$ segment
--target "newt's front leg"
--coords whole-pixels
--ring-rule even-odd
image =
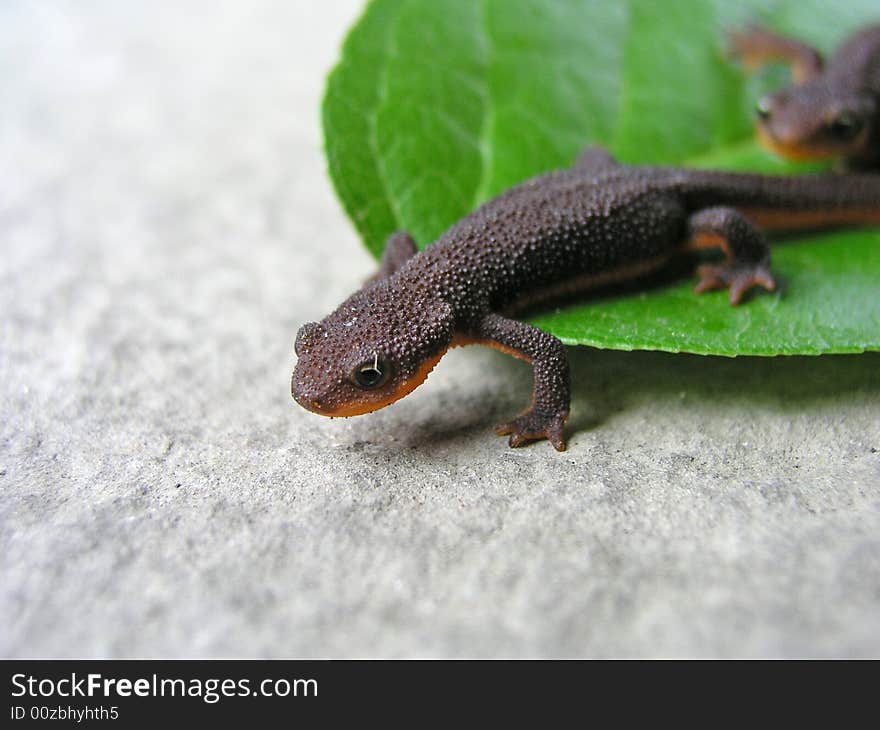
[[[779,35],[760,26],[753,25],[741,31],[728,33],[728,49],[731,55],[742,60],[743,64],[750,70],[754,70],[770,62],[777,61],[784,61],[790,66],[795,84],[801,85],[815,78],[822,72],[824,64],[821,54],[813,48],[798,40]]]
[[[534,389],[531,407],[509,423],[500,425],[495,431],[500,435],[510,434],[509,443],[510,447],[518,447],[532,441],[547,438],[558,451],[566,450],[563,432],[564,423],[569,414],[570,402],[570,372],[564,346],[557,338],[530,325],[495,314],[487,314],[479,323],[467,339],[472,342],[488,345],[531,363],[534,370]]]

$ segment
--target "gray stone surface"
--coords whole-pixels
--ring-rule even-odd
[[[320,149],[318,107],[323,80],[360,2],[25,2],[0,4],[0,398],[0,655],[13,656],[877,656],[880,643],[880,356],[735,361],[648,353],[572,351],[575,398],[569,451],[560,456],[545,444],[512,451],[489,428],[527,402],[531,380],[525,365],[478,347],[452,352],[420,390],[391,409],[350,421],[328,421],[297,408],[287,394],[295,328],[335,307],[373,268],[332,195]]]

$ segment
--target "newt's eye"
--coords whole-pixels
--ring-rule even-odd
[[[840,140],[850,140],[857,136],[861,131],[864,125],[864,121],[860,117],[853,113],[848,111],[843,111],[834,118],[829,125],[829,130],[833,136]]]
[[[765,96],[758,101],[755,108],[757,116],[762,120],[765,121],[770,118],[772,111],[772,107],[771,100]]]
[[[390,374],[391,369],[385,360],[376,355],[373,358],[361,364],[355,368],[352,374],[352,378],[356,385],[364,389],[374,389],[380,387],[386,383]]]

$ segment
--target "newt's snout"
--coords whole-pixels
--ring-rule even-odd
[[[310,411],[317,413],[321,413],[324,407],[323,403],[318,399],[314,399],[301,396],[294,391],[292,391],[294,399],[298,404]]]
[[[291,394],[293,398],[299,405],[308,410],[323,415],[329,415],[325,397],[311,380],[310,378],[304,377],[298,365],[294,370],[291,379]]]

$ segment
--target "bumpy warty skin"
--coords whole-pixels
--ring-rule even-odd
[[[389,276],[369,283],[320,323],[306,326],[297,340],[298,361],[292,379],[292,395],[305,407],[325,415],[356,415],[387,405],[417,387],[450,345],[478,342],[492,345],[533,362],[536,375],[531,422],[512,426],[512,443],[547,436],[547,428],[559,435],[553,445],[562,448],[561,425],[568,413],[568,372],[564,351],[557,339],[523,324],[488,314],[515,310],[517,305],[568,282],[623,271],[644,272],[646,265],[659,266],[686,243],[691,219],[727,221],[717,235],[749,229],[749,247],[728,240],[729,269],[770,279],[764,268],[770,259],[762,236],[741,212],[770,213],[774,228],[799,228],[798,213],[809,213],[809,227],[821,226],[817,211],[832,224],[880,222],[880,178],[869,175],[774,177],[670,168],[628,167],[608,161],[596,167],[582,166],[533,178],[488,202],[450,228],[432,246],[410,258]],[[367,392],[353,383],[352,372],[370,361],[382,362],[391,375],[382,387]]]
[[[684,235],[684,214],[677,200],[658,191],[650,178],[607,173],[597,178],[568,170],[532,179],[490,202],[456,224],[398,274],[401,278],[431,281],[436,296],[452,304],[458,325],[465,328],[486,311],[502,311],[521,298],[582,273],[596,274],[657,256]]]
[[[717,205],[787,211],[820,209],[845,211],[857,207],[876,209],[880,203],[880,179],[869,175],[847,176],[822,175],[790,178],[679,169],[615,165],[597,174],[575,169],[547,174],[531,179],[488,202],[450,228],[437,241],[412,259],[388,280],[396,291],[418,293],[415,302],[445,301],[452,307],[456,328],[466,328],[487,311],[501,311],[525,297],[580,275],[605,273],[672,253],[684,243],[688,214]]]

